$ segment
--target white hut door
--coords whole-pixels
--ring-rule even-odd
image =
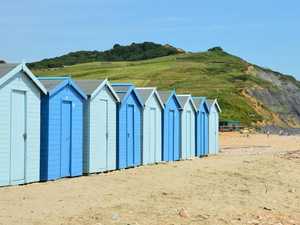
[[[216,155],[219,151],[219,122],[218,113],[215,113],[215,141],[216,139],[215,144]]]
[[[154,163],[156,160],[156,108],[150,108],[150,121],[149,119],[150,125],[150,130],[149,150],[149,157],[150,163]]]
[[[97,118],[99,121],[99,146],[100,150],[95,153],[96,154],[96,158],[99,163],[99,168],[97,170],[103,171],[108,169],[109,161],[108,163],[109,158],[108,145],[109,134],[108,133],[108,100],[106,99],[101,99],[100,102],[100,106],[99,108],[101,111]]]
[[[211,126],[212,134],[212,152],[213,154],[217,154],[217,116],[216,112],[213,112],[212,115],[211,124],[212,122]]]
[[[26,130],[26,93],[23,91],[12,91],[11,114],[11,153],[11,182],[16,183],[21,182],[25,180],[25,157],[26,135],[27,137]]]

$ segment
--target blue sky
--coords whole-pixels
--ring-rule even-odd
[[[253,63],[296,76],[300,81],[300,0],[277,1],[271,0],[257,0],[247,1],[235,0],[217,1],[191,0],[187,1],[177,0],[168,1],[158,0],[104,0],[11,0],[1,2],[0,31],[0,58],[12,62],[24,61],[29,62],[48,57],[58,56],[71,51],[84,50],[105,50],[111,48],[114,43],[125,44],[136,42],[151,41],[161,43],[168,43],[189,51],[203,51],[214,46],[220,46],[230,53],[237,55]]]

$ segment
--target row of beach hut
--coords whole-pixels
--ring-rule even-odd
[[[173,161],[205,156],[218,153],[219,148],[218,137],[218,127],[220,108],[216,100],[208,100],[203,97],[193,97],[189,95],[180,95],[173,91],[159,91],[154,87],[140,88],[128,83],[111,83],[107,80],[73,80],[69,77],[37,77],[23,64],[0,64],[0,186],[14,185],[42,181],[53,180],[64,177],[69,177],[133,167],[165,161]]]

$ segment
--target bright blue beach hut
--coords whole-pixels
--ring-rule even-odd
[[[117,147],[117,103],[119,102],[119,98],[107,80],[77,80],[76,82],[80,88],[84,91],[88,98],[85,104],[84,111],[84,173],[92,173],[115,170],[116,169]]]
[[[41,94],[46,93],[46,89],[24,64],[0,64],[0,186],[14,185],[35,182],[40,180],[40,108]]]
[[[207,101],[209,108],[209,154],[218,154],[219,152],[219,113],[221,113],[221,109],[216,99],[212,100],[207,100]]]
[[[181,159],[190,159],[194,157],[195,157],[196,147],[196,139],[195,141],[196,135],[196,131],[195,127],[196,123],[196,107],[192,98],[191,95],[177,95],[181,108],[180,111],[180,118],[181,116],[180,123],[180,131],[181,155]]]
[[[162,113],[164,106],[162,101],[155,87],[145,87],[143,88],[136,88],[136,92],[137,91],[144,105],[143,110],[142,118],[143,124],[143,133],[142,137],[143,137],[142,141],[143,145],[142,154],[142,160],[143,164],[150,164],[157,163],[162,161]]]
[[[178,99],[177,99],[175,91],[159,91],[159,94],[164,104],[163,119],[163,153],[162,155],[163,161],[172,161],[179,160],[180,158],[180,105]]]
[[[82,91],[69,77],[45,77],[39,79],[46,88],[48,93],[42,97],[41,114],[41,162],[40,167],[42,181],[53,180],[64,177],[80,176],[83,172],[83,106],[86,99],[86,95]]]
[[[134,167],[142,164],[142,159],[141,161],[142,150],[141,138],[142,132],[142,113],[143,105],[138,94],[135,89],[134,85],[126,83],[113,83],[112,86],[114,90],[117,94],[120,100],[120,103],[118,103],[117,116],[117,166],[120,169]]]
[[[208,125],[209,109],[205,97],[193,97],[194,102],[197,108],[196,121],[196,156],[200,157],[203,156],[207,156],[208,154],[208,136],[209,134],[208,129]]]

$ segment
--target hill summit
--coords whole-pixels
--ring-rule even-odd
[[[158,44],[151,42],[145,42],[143,43],[133,43],[127,46],[123,46],[119,44],[115,44],[112,49],[104,51],[79,51],[68,53],[68,54],[53,58],[44,59],[40,61],[31,63],[28,65],[33,69],[54,68],[73,65],[81,63],[95,62],[120,61],[133,61],[150,59],[160,57],[182,53],[185,52],[181,49],[178,49],[168,44],[164,45]]]

